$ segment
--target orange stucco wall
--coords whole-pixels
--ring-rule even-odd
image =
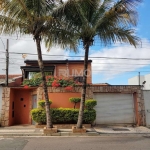
[[[78,76],[83,76],[83,71],[84,65],[80,63],[76,64],[71,63],[69,64],[61,64],[55,65],[55,76],[59,76],[57,77],[63,76],[63,78],[65,74],[69,76],[67,77]],[[92,83],[91,67],[91,63],[88,63],[88,70],[87,81],[88,83]],[[63,70],[66,70],[64,73]]]
[[[51,108],[61,108],[59,107],[66,108],[73,108],[74,107],[74,103],[71,103],[69,100],[69,98],[74,97],[81,97],[81,93],[49,93],[49,99],[52,101]],[[77,103],[76,108],[79,108],[79,103]]]

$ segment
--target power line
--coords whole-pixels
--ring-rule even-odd
[[[0,36],[0,40],[1,39],[3,46],[5,50],[5,45],[2,39],[1,38]]]
[[[94,56],[96,57],[88,57],[91,58],[98,58],[111,59],[121,59],[134,60],[150,60],[150,58],[131,58],[127,57],[129,58],[125,57],[100,57]],[[60,55],[53,55],[43,54],[41,55],[47,56],[51,56],[52,57],[57,56],[57,57],[61,56],[66,57],[85,57],[83,56],[74,56]],[[13,52],[8,52],[11,54],[19,54],[23,55],[22,54],[32,55],[36,55],[38,54],[31,53],[27,53],[21,52],[23,53]],[[1,53],[5,53],[7,52],[0,51]]]
[[[91,58],[97,58],[110,59],[121,59],[134,60],[150,60],[150,58],[127,58],[123,57],[125,58],[121,57],[88,57]],[[41,55],[53,57],[55,56],[60,57],[58,56],[69,57],[85,57],[83,56],[73,56],[59,55],[51,55],[43,54]],[[32,55],[36,55],[38,54],[28,53],[22,53],[14,52],[10,52],[10,54],[23,54]],[[0,51],[0,52],[5,53],[5,52]]]

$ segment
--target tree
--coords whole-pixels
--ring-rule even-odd
[[[46,109],[47,124],[47,128],[52,128],[53,126],[51,118],[49,101],[47,88],[45,75],[44,72],[44,67],[42,58],[41,47],[41,42],[43,38],[46,42],[47,47],[52,45],[52,43],[61,45],[61,47],[69,47],[69,49],[73,49],[76,50],[76,43],[73,42],[73,38],[69,38],[67,41],[62,39],[61,40],[61,35],[64,31],[63,32],[64,26],[57,19],[52,17],[51,14],[56,5],[53,1],[54,0],[2,0],[3,5],[4,4],[0,14],[0,33],[2,34],[6,34],[10,35],[15,34],[22,36],[22,35],[27,34],[32,35],[35,42],[36,42],[38,58],[38,63],[42,77],[44,93],[45,97]],[[68,44],[67,42],[69,42],[69,46]]]
[[[78,39],[78,43],[82,41],[84,50],[85,50],[84,63],[83,85],[82,88],[82,95],[79,114],[78,118],[77,127],[78,128],[82,128],[83,116],[85,102],[86,94],[87,76],[88,62],[89,50],[90,46],[92,46],[96,38],[105,46],[109,44],[119,42],[124,43],[128,43],[136,47],[139,41],[139,38],[134,35],[135,31],[130,28],[136,26],[137,20],[137,15],[136,8],[137,4],[142,0],[117,0],[119,1],[113,0],[94,0],[89,3],[87,0],[73,0],[75,1],[68,0],[63,6],[53,12],[53,16],[56,16],[69,24],[69,26],[73,28],[73,33],[75,38]]]

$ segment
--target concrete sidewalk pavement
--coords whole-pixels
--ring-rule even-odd
[[[58,132],[56,133],[51,134],[51,136],[100,136],[105,134],[107,135],[126,134],[140,134],[149,135],[150,137],[150,129],[147,128],[142,126],[138,127],[131,127],[113,126],[94,126],[96,127],[88,128],[86,133],[72,133],[72,130],[70,129],[58,129]],[[39,128],[35,128],[35,126],[34,125],[30,125],[26,126],[20,125],[22,126],[16,126],[4,127],[0,127],[0,137],[15,137],[28,136],[46,136],[43,133],[43,129]]]
[[[100,126],[96,126],[92,128],[98,133],[101,134],[150,134],[150,129],[146,127],[142,126],[136,127],[131,127],[115,126],[102,126],[104,127]]]

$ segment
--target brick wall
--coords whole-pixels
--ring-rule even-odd
[[[145,125],[145,115],[144,100],[142,99],[142,95],[141,90],[139,86],[126,86],[122,85],[118,86],[107,86],[101,85],[103,86],[97,85],[92,85],[88,87],[87,86],[87,90],[86,99],[92,99],[94,93],[126,93],[133,94],[135,105],[135,106],[137,125]],[[48,90],[49,93],[66,93],[66,90],[64,88],[60,87],[59,88],[49,87]],[[38,100],[42,99],[41,98],[41,96],[43,100],[45,98],[41,95],[45,94],[43,93],[43,89],[40,87],[38,90],[37,94],[38,96]],[[78,87],[76,87],[70,92],[75,93],[81,93],[82,89],[82,87],[80,86]]]
[[[2,103],[1,118],[1,126],[8,126],[9,124],[9,112],[10,98],[10,88],[6,88],[8,87],[4,88],[3,87],[2,99]]]
[[[87,92],[86,99],[93,98],[93,94],[97,92],[100,93],[129,93],[133,94],[134,100],[135,98],[136,113],[138,125],[145,125],[145,116],[144,105],[144,101],[142,98],[142,94],[141,90],[139,86],[103,86],[97,85],[99,86],[91,86],[87,87]],[[10,99],[10,88],[5,87],[3,88],[2,99],[2,117],[1,115],[2,120],[1,122],[2,126],[7,126],[9,125],[9,121]],[[53,93],[57,93],[62,94],[67,92],[71,94],[72,93],[81,93],[82,89],[82,87],[81,86],[73,88],[73,91],[69,92],[65,90],[65,89],[61,87],[57,88],[53,87],[49,87],[48,90],[49,94]],[[45,98],[44,97],[43,89],[44,88],[41,87],[37,88],[37,91],[35,90],[32,91],[31,95],[33,94],[37,94],[37,101],[38,101]],[[31,103],[30,104],[31,106]]]

